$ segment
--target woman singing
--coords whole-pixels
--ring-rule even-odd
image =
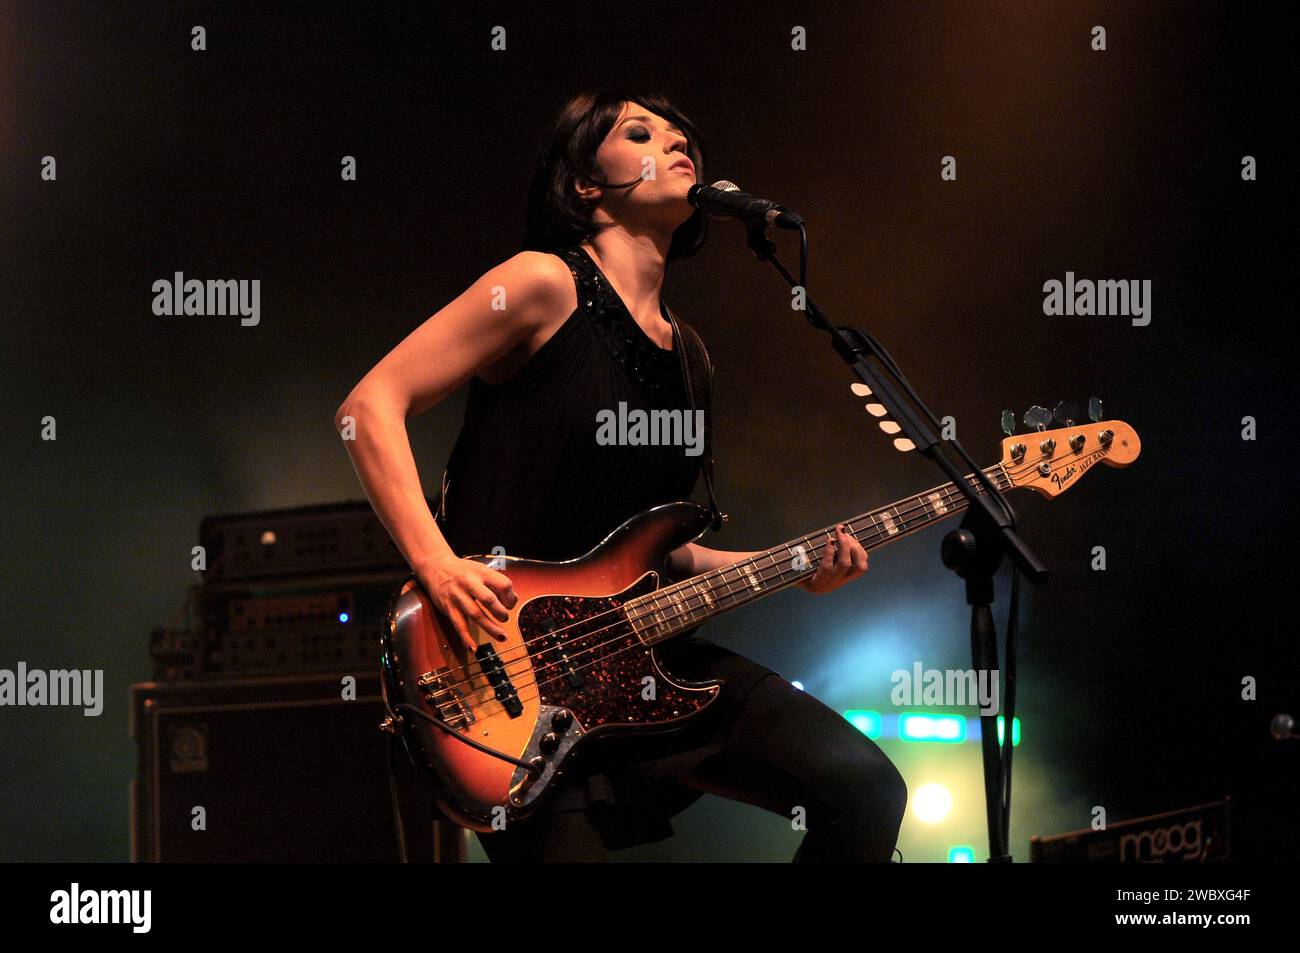
[[[352,417],[356,437],[345,444],[371,503],[431,599],[473,651],[470,623],[498,639],[516,599],[508,575],[461,555],[499,553],[554,562],[583,555],[624,521],[651,506],[690,498],[700,473],[701,456],[667,444],[611,446],[597,440],[598,415],[620,407],[686,410],[690,406],[680,353],[688,327],[675,331],[661,296],[666,264],[698,252],[706,236],[705,219],[687,201],[688,188],[702,178],[703,154],[694,125],[662,95],[636,90],[608,90],[572,97],[547,128],[528,196],[524,251],[494,267],[409,335],[364,376],[337,411],[336,425]],[[725,680],[719,699],[683,731],[600,750],[553,791],[541,814],[478,837],[492,861],[605,860],[607,851],[671,836],[670,818],[706,791],[759,806],[807,829],[795,861],[889,861],[908,797],[901,775],[878,747],[839,715],[769,669],[694,634],[658,652],[665,669],[684,680]],[[436,518],[427,504],[406,432],[406,422],[469,383],[465,421],[446,467]],[[826,593],[867,572],[867,553],[842,527],[825,544],[816,573],[799,584],[813,593]],[[689,544],[671,553],[669,570],[677,579],[693,576],[754,554]]]

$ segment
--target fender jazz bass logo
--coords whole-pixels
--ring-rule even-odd
[[[1051,480],[1058,488],[1062,487],[1067,483],[1075,476],[1083,473],[1099,458],[1095,455],[1091,458],[1080,460],[1077,466],[1073,464],[1068,465],[1063,472],[1053,472],[1051,476]]]
[[[1053,473],[1051,477],[1053,483],[1058,487],[1064,486],[1078,471],[1074,465],[1070,465],[1063,473]]]

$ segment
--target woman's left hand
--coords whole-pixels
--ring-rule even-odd
[[[798,583],[800,587],[816,594],[827,593],[864,574],[868,568],[868,554],[858,540],[846,532],[843,523],[836,526],[836,537],[829,536],[819,564],[813,576]]]

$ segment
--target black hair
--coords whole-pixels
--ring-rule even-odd
[[[573,189],[578,180],[607,189],[631,186],[636,183],[608,183],[601,179],[595,153],[615,123],[625,102],[635,102],[678,126],[687,140],[686,153],[696,168],[697,178],[703,175],[704,166],[700,137],[692,122],[667,97],[658,91],[627,87],[608,87],[576,94],[563,105],[545,127],[528,192],[525,221],[524,249],[551,252],[587,241],[602,228],[592,220],[593,202],[583,200]],[[699,209],[674,231],[667,256],[668,261],[690,257],[702,247],[707,237],[707,219]]]

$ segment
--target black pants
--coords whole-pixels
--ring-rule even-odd
[[[797,862],[887,862],[891,859],[907,801],[904,779],[878,746],[837,713],[775,673],[761,677],[742,698],[720,697],[716,705],[730,704],[727,733],[720,750],[709,755],[677,782],[684,786],[762,807],[807,831],[793,859]],[[535,816],[505,836],[495,833],[478,836],[491,861],[554,862],[607,860],[607,848],[599,827],[589,810],[563,810]]]

